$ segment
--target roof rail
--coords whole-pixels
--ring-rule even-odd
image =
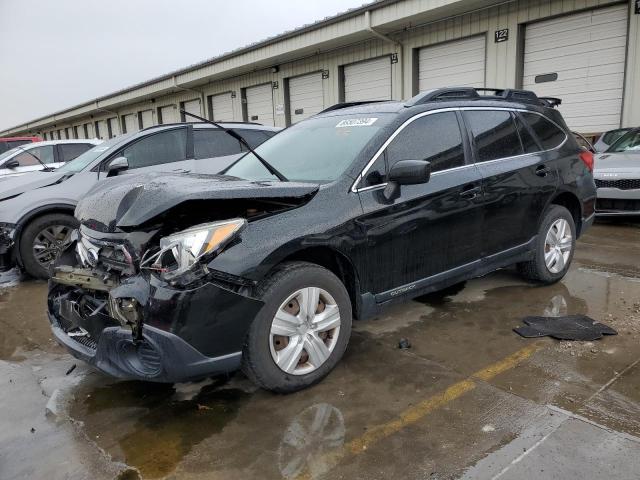
[[[425,91],[418,94],[406,102],[404,106],[409,107],[435,101],[476,100],[483,99],[511,101],[529,103],[549,107],[555,107],[561,103],[561,99],[549,97],[539,98],[533,91],[516,89],[481,88],[465,87],[450,87]]]
[[[366,105],[364,104],[378,103],[383,102],[389,100],[370,100],[366,101],[362,101],[344,102],[335,104],[317,113],[320,114],[341,109],[348,108],[353,106]]]

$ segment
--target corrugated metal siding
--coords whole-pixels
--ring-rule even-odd
[[[420,91],[447,86],[485,87],[485,71],[486,37],[482,35],[421,48],[418,54],[418,79]]]
[[[542,96],[557,96],[563,100],[560,110],[570,128],[585,133],[600,132],[619,127],[621,116],[626,48],[627,12],[626,5],[593,10],[527,25],[525,41],[523,87],[534,91]],[[537,84],[536,76],[557,74],[557,80]]]

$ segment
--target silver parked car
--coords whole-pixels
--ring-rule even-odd
[[[44,141],[17,146],[7,151],[0,155],[0,178],[8,176],[15,176],[24,174],[30,172],[57,168],[74,159],[88,150],[101,143],[102,140],[82,139],[84,140],[66,140]]]
[[[78,202],[96,183],[111,176],[153,172],[215,174],[227,167],[247,151],[246,147],[227,133],[211,125],[202,123],[180,123],[150,127],[136,133],[122,135],[108,140],[54,171],[40,171],[0,180],[0,271],[8,269],[16,264],[33,277],[48,278],[48,266],[69,243],[72,231],[79,225],[74,217],[74,209]],[[281,129],[255,124],[223,123],[221,127],[237,132],[253,148],[277,133]]]
[[[631,128],[620,128],[605,132],[598,138],[594,145],[595,151],[599,153],[603,153],[613,144],[625,134],[631,130]]]
[[[631,130],[619,139],[604,153],[596,156],[594,168],[594,177],[597,188],[596,214],[600,216],[640,215],[640,127]]]

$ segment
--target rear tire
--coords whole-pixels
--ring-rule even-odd
[[[264,301],[264,305],[252,323],[243,349],[242,370],[253,382],[265,389],[280,393],[289,393],[306,388],[318,382],[332,370],[341,358],[347,346],[351,332],[352,318],[351,303],[345,286],[332,272],[320,266],[305,262],[293,262],[284,264],[259,287],[258,297]]]
[[[565,207],[558,205],[550,205],[544,216],[539,229],[533,258],[527,262],[520,263],[516,266],[520,274],[527,279],[546,284],[552,284],[562,279],[568,270],[575,251],[576,235],[575,223],[571,214]]]
[[[26,273],[35,278],[42,279],[49,279],[49,274],[48,266],[57,256],[63,250],[68,246],[69,237],[72,231],[78,228],[79,222],[71,215],[59,213],[54,213],[41,216],[30,222],[24,229],[20,237],[20,256]],[[36,257],[37,249],[40,259]]]

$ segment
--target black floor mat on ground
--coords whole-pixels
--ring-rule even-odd
[[[573,340],[590,341],[602,338],[603,335],[617,335],[617,331],[603,324],[597,322],[591,318],[583,315],[571,315],[559,317],[540,317],[530,316],[523,319],[524,326],[512,329],[521,336],[528,338],[547,336],[561,340]]]

